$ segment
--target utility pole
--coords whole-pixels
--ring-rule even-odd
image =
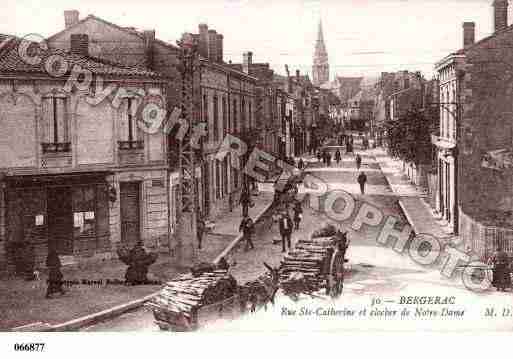
[[[197,239],[198,191],[196,184],[196,152],[199,150],[193,142],[193,129],[199,124],[199,118],[196,104],[195,103],[195,75],[199,69],[198,45],[194,38],[191,34],[184,34],[181,41],[177,42],[180,48],[180,67],[182,78],[182,93],[181,102],[182,118],[188,126],[185,136],[179,142],[179,196],[178,201],[179,205],[178,222],[178,240],[177,247],[179,264],[182,266],[189,266],[195,263],[197,259],[196,243]]]

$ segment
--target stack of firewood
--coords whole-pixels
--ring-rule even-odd
[[[188,318],[191,318],[196,310],[202,306],[212,304],[226,299],[234,295],[237,290],[237,283],[235,279],[224,270],[214,270],[216,271],[203,273],[197,277],[190,274],[184,274],[171,281],[166,283],[166,285],[156,297],[152,299],[149,305],[157,307],[166,311],[182,314]]]
[[[320,289],[325,282],[326,276],[326,263],[329,259],[330,249],[333,245],[333,238],[314,238],[309,240],[301,239],[297,242],[294,250],[292,250],[282,259],[280,269],[280,282],[283,288],[293,292],[295,288],[299,291],[306,289],[313,291]]]

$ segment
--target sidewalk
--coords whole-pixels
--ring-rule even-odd
[[[425,201],[426,193],[419,189],[409,181],[407,177],[402,171],[402,163],[389,157],[384,150],[380,148],[368,150],[366,154],[374,156],[389,184],[393,191],[399,198],[398,203],[415,233],[427,233],[441,239],[445,239],[449,240],[453,237],[447,228],[442,225],[433,215],[429,206]]]
[[[29,326],[19,330],[46,331],[65,323],[61,330],[71,330],[79,328],[85,324],[90,325],[96,321],[116,316],[142,305],[147,298],[157,292],[160,288],[159,282],[164,282],[189,269],[176,267],[176,260],[165,253],[160,253],[157,262],[150,267],[149,278],[156,284],[137,286],[126,286],[122,284],[127,266],[117,259],[74,266],[64,266],[62,270],[65,281],[81,283],[65,287],[66,294],[62,296],[56,294],[54,299],[45,299],[47,274],[41,273],[40,281],[27,281],[18,278],[0,281],[0,332],[23,326]],[[217,221],[214,230],[204,236],[203,247],[198,253],[199,261],[213,262],[236,245],[240,236],[238,229],[241,219],[241,208],[237,205],[232,213],[228,213]],[[256,222],[271,205],[273,198],[272,194],[262,192],[253,198],[255,206],[249,210],[249,214]]]

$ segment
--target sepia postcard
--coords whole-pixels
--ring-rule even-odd
[[[16,336],[72,332],[85,339],[93,332],[179,334],[266,332],[474,332],[511,332],[513,325],[513,7],[507,0],[239,0],[57,1],[1,0],[0,25],[0,332],[11,333],[11,353],[48,351],[44,340],[16,340]]]

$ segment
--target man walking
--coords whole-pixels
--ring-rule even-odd
[[[198,215],[197,220],[197,235],[198,245],[198,249],[202,250],[202,241],[205,230],[205,223],[201,215]]]
[[[357,154],[355,159],[356,163],[356,167],[358,171],[359,170],[361,166],[362,160],[361,156],[358,154]]]
[[[359,175],[357,180],[360,186],[361,194],[364,194],[365,192],[365,185],[367,181],[367,177],[364,172],[361,172]]]
[[[337,149],[335,153],[335,159],[337,163],[337,167],[338,166],[341,160],[341,153],[339,149]]]
[[[251,250],[255,248],[254,247],[252,240],[252,235],[254,231],[254,224],[251,218],[246,214],[243,218],[240,224],[239,228],[239,232],[242,232],[243,236],[243,240],[247,241],[246,242],[246,250],[247,252],[249,246]]]
[[[331,152],[327,152],[327,167],[330,167],[331,165],[331,158],[332,160]]]
[[[294,212],[294,219],[295,229],[298,230],[299,228],[299,224],[302,218],[302,212],[303,214],[302,206],[300,201],[296,200],[293,210]]]
[[[291,246],[291,235],[293,227],[293,224],[287,210],[283,210],[282,216],[279,223],[280,233],[280,234],[282,238],[282,252],[286,252],[286,247],[287,245],[290,250]]]
[[[243,217],[248,215],[248,209],[250,205],[251,201],[251,196],[249,192],[249,190],[245,185],[244,188],[242,190],[240,197],[240,203],[242,207],[242,213]]]

